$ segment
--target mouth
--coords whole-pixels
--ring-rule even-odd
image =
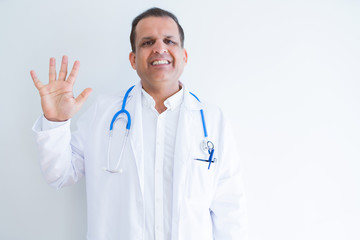
[[[169,65],[171,62],[167,60],[155,60],[151,62],[151,65],[154,66],[165,65]]]

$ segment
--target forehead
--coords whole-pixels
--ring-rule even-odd
[[[168,36],[172,36],[178,38],[179,38],[179,31],[178,27],[176,23],[172,18],[168,17],[148,17],[141,20],[140,20],[136,27],[136,36],[137,40],[139,40],[145,37],[153,37]]]

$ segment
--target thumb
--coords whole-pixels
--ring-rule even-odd
[[[92,91],[92,89],[90,88],[86,88],[86,89],[82,91],[76,99],[75,99],[77,107],[79,108],[77,109],[81,108],[81,107],[83,104],[85,102]]]

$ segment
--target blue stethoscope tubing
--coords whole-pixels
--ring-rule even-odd
[[[135,86],[135,85],[131,87],[127,90],[127,91],[125,95],[122,103],[122,107],[120,111],[119,111],[114,115],[110,124],[110,133],[113,129],[113,125],[117,118],[121,113],[125,113],[127,116],[127,122],[126,129],[129,130],[130,130],[131,124],[131,117],[129,112],[125,109],[126,103],[128,96],[131,91]]]
[[[121,110],[115,113],[110,124],[109,134],[109,138],[107,156],[107,166],[105,170],[111,173],[117,173],[122,172],[122,169],[118,170],[117,170],[120,164],[121,160],[125,147],[126,144],[128,140],[128,137],[131,126],[131,118],[130,114],[125,108],[127,99],[129,94],[134,87],[135,85],[131,87],[130,87],[125,94],[122,104],[122,106]],[[125,114],[127,117],[127,122],[126,127],[125,138],[122,145],[119,157],[119,159],[115,168],[113,169],[110,168],[110,159],[111,145],[113,133],[113,130],[114,124],[120,114]]]
[[[210,169],[211,163],[215,162],[214,161],[213,159],[214,149],[214,145],[211,141],[207,141],[207,137],[208,137],[204,113],[203,109],[200,109],[200,111],[202,122],[204,134],[204,140],[202,144],[203,148],[203,150],[207,150],[209,154],[210,155],[208,160],[204,159],[200,159],[196,158],[195,160],[209,162],[208,169]],[[197,96],[191,92],[189,93],[196,98],[198,102],[201,102]]]
[[[121,173],[122,169],[118,170],[126,143],[127,143],[129,133],[131,126],[131,117],[129,112],[125,108],[128,96],[131,91],[135,86],[134,85],[127,90],[123,99],[122,106],[120,110],[116,112],[111,121],[110,125],[109,134],[109,138],[107,156],[107,166],[105,170],[111,173]],[[127,116],[127,120],[125,136],[117,164],[115,168],[113,169],[110,168],[110,156],[112,139],[114,124],[118,118],[120,114],[124,114]],[[202,121],[204,136],[203,146],[203,150],[207,150],[210,156],[208,160],[204,159],[194,159],[201,161],[209,162],[208,169],[210,169],[211,163],[215,162],[213,158],[214,150],[214,145],[211,141],[207,141],[208,135],[206,125],[203,108],[200,111]],[[200,102],[199,98],[191,92],[189,93],[196,98]]]

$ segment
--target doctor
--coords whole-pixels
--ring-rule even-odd
[[[140,82],[132,88],[117,95],[100,97],[78,122],[78,131],[70,133],[70,121],[89,96],[91,89],[85,89],[77,98],[73,97],[72,89],[79,69],[79,62],[76,60],[68,77],[67,72],[68,58],[63,56],[59,76],[56,79],[55,58],[50,58],[49,83],[45,85],[39,81],[33,70],[31,76],[40,94],[43,116],[38,119],[33,127],[40,155],[40,165],[46,179],[52,186],[59,188],[76,183],[81,177],[86,176],[88,223],[87,240],[139,239],[192,240],[239,240],[246,239],[246,218],[239,160],[231,130],[221,111],[217,107],[202,103],[195,95],[191,94],[179,80],[188,58],[184,45],[184,33],[176,17],[171,13],[158,8],[152,8],[137,16],[133,21],[130,38],[132,50],[129,56],[130,64],[140,77]],[[110,142],[109,131],[112,120],[113,136]],[[113,117],[120,109],[128,111],[129,115],[125,112]]]

